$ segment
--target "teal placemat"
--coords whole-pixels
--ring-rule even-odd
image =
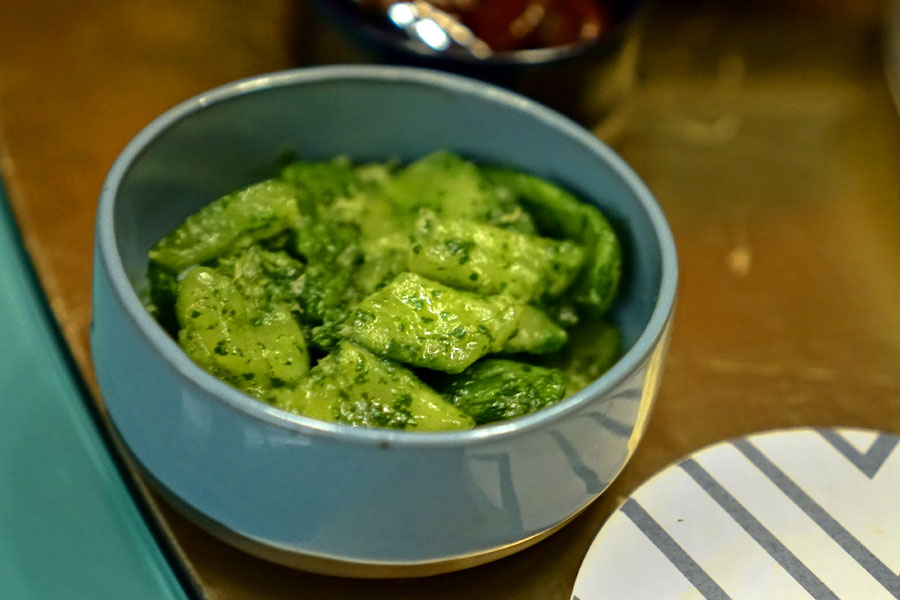
[[[86,401],[27,260],[7,202],[0,185],[0,599],[147,599],[160,600],[188,598],[185,590],[156,541],[114,461]]]

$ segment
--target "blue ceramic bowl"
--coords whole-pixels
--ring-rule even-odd
[[[95,369],[109,414],[119,436],[152,482],[188,516],[235,546],[278,562],[320,572],[352,576],[411,576],[444,572],[486,562],[528,546],[558,529],[596,499],[623,468],[639,441],[658,388],[675,298],[677,270],[673,239],[662,212],[640,179],[607,147],[571,121],[517,94],[457,76],[401,67],[325,67],[266,75],[226,85],[176,106],[148,126],[125,149],[111,169],[101,194],[96,225],[92,343]],[[504,164],[556,180],[602,208],[622,236],[626,263],[622,293],[610,316],[622,329],[628,351],[614,367],[585,390],[545,410],[520,419],[461,432],[423,433],[356,429],[285,413],[241,393],[194,365],[142,306],[147,250],[164,234],[214,197],[272,174],[275,162],[285,150],[321,160],[342,153],[359,160],[394,158],[411,160],[437,148],[451,149],[479,161]]]

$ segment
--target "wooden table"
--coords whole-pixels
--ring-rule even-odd
[[[822,4],[812,1],[746,3],[709,1],[664,4],[650,13],[644,32],[637,93],[631,98],[631,119],[613,144],[647,182],[668,214],[679,251],[681,279],[674,333],[662,390],[643,443],[619,479],[589,510],[553,537],[510,558],[464,572],[420,580],[368,582],[316,576],[268,564],[222,544],[189,523],[141,486],[172,546],[205,596],[214,599],[302,597],[307,598],[490,598],[551,600],[569,598],[579,563],[598,528],[623,496],[665,465],[704,445],[754,431],[802,425],[841,425],[900,431],[900,124],[885,82],[881,59],[879,10],[873,3]],[[93,214],[103,178],[119,151],[146,123],[172,105],[206,89],[243,76],[290,67],[303,61],[302,11],[296,3],[282,1],[86,2],[0,3],[0,165],[19,225],[48,297],[82,374],[95,392],[88,343]]]

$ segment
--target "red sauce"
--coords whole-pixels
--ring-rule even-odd
[[[560,46],[595,38],[606,32],[611,23],[609,11],[595,0],[479,0],[474,10],[458,14],[458,18],[495,51],[505,51]]]
[[[612,26],[612,13],[602,0],[428,0],[430,4],[452,15],[472,30],[474,34],[497,52],[561,46],[596,38],[606,33]],[[379,4],[385,9],[391,0],[363,0],[368,4]]]

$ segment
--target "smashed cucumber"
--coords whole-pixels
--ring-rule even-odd
[[[519,309],[519,318],[517,331],[506,343],[503,348],[503,353],[519,353],[544,354],[557,351],[565,345],[568,339],[568,333],[543,311],[530,305],[525,305]]]
[[[323,358],[294,389],[285,388],[273,391],[272,400],[276,406],[305,416],[354,426],[377,427],[424,431],[462,429],[471,428],[474,424],[473,419],[455,407],[417,378],[413,373],[396,362],[380,357],[353,343],[344,341],[336,351]]]
[[[508,294],[526,301],[559,296],[571,285],[582,265],[584,252],[580,246],[570,241],[561,241],[500,228],[492,225],[470,221],[440,218],[429,211],[422,211],[414,226],[408,257],[409,270],[452,286],[485,294]]]
[[[175,310],[180,326],[177,339],[187,355],[200,366],[239,389],[257,398],[262,398],[269,389],[298,383],[309,368],[309,356],[300,327],[289,313],[278,310],[263,315],[255,314],[250,310],[246,301],[229,278],[206,267],[195,267],[179,282]]]
[[[487,223],[528,233],[534,232],[534,226],[528,213],[517,203],[506,197],[497,195],[476,164],[446,151],[436,151],[400,170],[385,187],[384,193],[391,201],[400,217],[414,220],[421,209],[428,209],[442,217],[468,220]]]
[[[550,182],[532,175],[501,168],[490,168],[485,171],[487,178],[504,193],[517,198],[532,216],[539,230],[546,235],[572,240],[584,246],[586,252],[584,265],[572,292],[575,301],[591,316],[600,317],[609,309],[616,296],[621,276],[622,262],[621,248],[617,237],[608,221],[595,206],[581,201],[567,191]]]
[[[199,210],[196,214],[189,216],[184,223],[159,241],[148,253],[149,259],[176,274],[191,266],[208,261],[238,246],[251,244],[255,241],[271,237],[283,231],[294,224],[299,216],[297,201],[298,192],[294,186],[280,180],[268,180],[251,186],[223,197]]]
[[[561,370],[565,374],[568,396],[586,387],[610,368],[621,354],[621,334],[617,327],[606,321],[585,321],[571,331],[568,343],[558,351],[540,358],[541,364]]]
[[[386,287],[363,300],[353,312],[343,332],[346,337],[380,355],[413,365],[450,373],[458,373],[486,354],[499,352],[517,330],[521,305],[513,298],[501,295],[484,297],[451,288],[411,273],[406,273],[398,276]]]
[[[451,403],[472,417],[478,425],[510,419],[532,413],[564,398],[566,386],[563,373],[555,369],[544,368],[516,361],[499,359],[486,359],[469,368],[460,375],[449,380],[441,390]]]
[[[590,384],[614,362],[621,352],[618,330],[602,318],[615,299],[621,273],[621,250],[612,228],[600,211],[550,181],[500,167],[483,166],[447,151],[438,151],[405,165],[395,162],[355,164],[346,156],[324,161],[298,161],[282,166],[275,177],[213,200],[164,237],[148,252],[146,307],[196,364],[239,390],[286,411],[348,426],[423,431],[462,429],[531,414]]]

